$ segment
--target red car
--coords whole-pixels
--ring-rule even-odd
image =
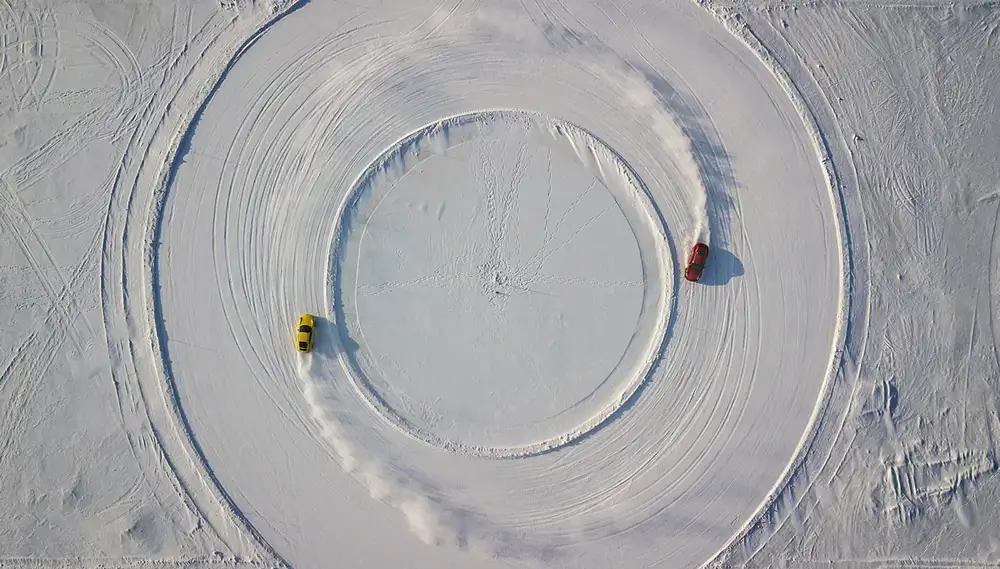
[[[703,243],[696,243],[690,254],[685,271],[685,278],[689,281],[694,282],[698,282],[702,275],[707,259],[709,252],[709,246]]]

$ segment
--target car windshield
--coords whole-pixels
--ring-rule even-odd
[[[311,327],[307,325],[301,325],[298,329],[299,332],[308,333],[312,331]]]
[[[305,342],[299,342],[299,348],[303,350],[305,350],[307,346],[307,343]]]

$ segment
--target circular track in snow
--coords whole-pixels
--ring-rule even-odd
[[[356,388],[374,410],[407,435],[450,452],[497,458],[526,457],[574,442],[609,419],[637,390],[662,349],[672,288],[672,259],[664,229],[637,176],[618,155],[590,133],[562,121],[521,110],[492,110],[456,116],[424,127],[388,149],[361,176],[341,213],[332,265],[332,292],[344,362]]]
[[[153,285],[162,318],[161,348],[185,419],[215,478],[269,543],[294,566],[323,566],[331,557],[366,566],[497,566],[504,563],[429,550],[399,534],[409,529],[423,542],[485,551],[488,557],[543,558],[563,567],[697,566],[721,550],[768,501],[791,464],[812,421],[843,329],[840,221],[815,145],[794,106],[762,61],[694,3],[620,3],[616,25],[589,3],[457,3],[411,30],[413,9],[432,13],[434,5],[366,10],[335,2],[306,4],[257,39],[227,71],[190,133],[163,206]],[[524,109],[587,129],[627,161],[656,209],[659,232],[665,228],[668,299],[664,348],[627,408],[572,446],[515,460],[483,460],[473,452],[445,452],[404,436],[359,396],[344,355],[387,354],[402,359],[402,347],[377,337],[388,313],[347,299],[345,308],[361,316],[340,322],[330,279],[340,213],[362,173],[402,139],[442,119],[498,107]],[[457,432],[472,421],[433,422],[445,413],[430,383],[415,386],[386,373],[377,387],[406,418],[422,418],[402,404],[405,397],[429,403],[422,427],[433,436],[472,447],[531,444],[561,432],[558,422],[516,432],[489,417],[480,392],[465,412],[478,415],[479,431]],[[675,265],[708,223],[712,253],[701,284],[681,282]],[[529,399],[508,389],[525,378],[506,378],[489,404],[517,410],[514,419],[537,424],[543,413],[517,405]],[[315,352],[304,357],[293,350],[292,326],[301,311],[319,315]],[[370,285],[420,277],[402,265],[381,264],[358,248]],[[436,235],[416,228],[419,216],[438,214],[424,197],[402,229],[415,241]],[[472,173],[470,193],[453,197],[442,215],[489,192]],[[468,377],[433,378],[455,402]],[[377,229],[403,204],[391,200],[371,217]],[[564,409],[589,386],[583,383],[553,398]],[[386,253],[418,248],[397,236],[381,248]],[[498,336],[495,354],[520,349],[511,336]],[[623,251],[624,233],[601,230],[616,252]],[[451,242],[434,258],[453,261],[463,244]],[[372,497],[399,510],[396,519],[368,503]],[[594,408],[572,410],[572,424],[590,417]],[[603,394],[628,391],[628,375]],[[396,318],[408,319],[424,307],[408,305]],[[630,223],[638,240],[657,233]],[[621,262],[646,255],[638,245]],[[372,534],[393,547],[370,547]],[[567,368],[582,369],[585,363],[562,359]],[[608,195],[625,196],[625,188],[609,187]],[[578,256],[572,264],[586,268],[591,261]],[[378,266],[393,272],[375,279]],[[635,278],[615,269],[612,278]]]

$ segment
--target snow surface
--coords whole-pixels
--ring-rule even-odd
[[[604,1],[162,2],[29,2],[0,2],[0,235],[0,492],[0,567],[567,567],[983,567],[1000,565],[997,459],[999,361],[994,338],[1000,126],[999,12],[994,4],[916,2]],[[680,270],[693,242],[713,247],[702,284],[686,283]],[[318,315],[315,352],[295,353],[291,325],[303,311]]]
[[[399,428],[421,440],[453,451],[513,457],[544,451],[577,439],[612,415],[635,392],[660,350],[665,333],[669,251],[653,205],[633,183],[634,177],[608,148],[576,128],[519,112],[495,111],[450,118],[416,133],[367,171],[341,215],[332,274],[334,316],[341,324],[340,349],[357,339],[358,349],[344,351],[367,401]]]

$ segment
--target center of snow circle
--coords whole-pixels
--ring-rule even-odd
[[[494,457],[528,456],[567,444],[599,426],[632,396],[661,352],[673,265],[662,226],[628,166],[600,141],[577,127],[522,111],[493,111],[454,117],[419,130],[386,152],[361,177],[341,214],[332,266],[333,302],[341,342],[340,359],[368,404],[391,424],[417,440],[455,452]]]

